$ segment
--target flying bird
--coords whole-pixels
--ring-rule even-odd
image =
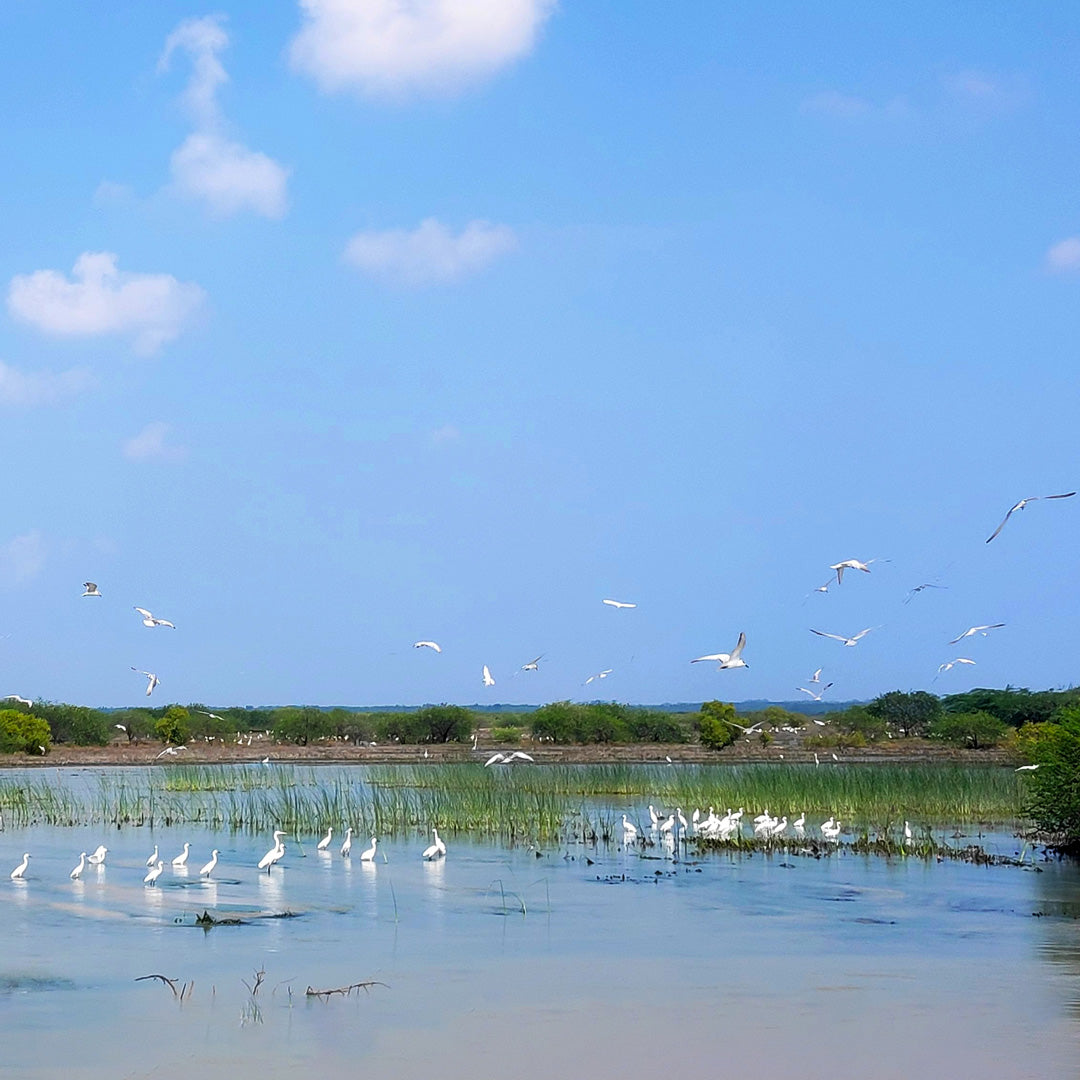
[[[812,675],[809,681],[812,683],[820,683],[820,676],[823,668],[818,668]]]
[[[143,625],[150,628],[161,626],[175,629],[175,625],[171,622],[167,620],[155,618],[149,610],[136,606],[134,609],[143,617],[142,620]]]
[[[796,687],[796,689],[809,695],[812,700],[819,702],[821,701],[824,694],[834,683],[825,684],[817,693],[809,689],[801,687]]]
[[[132,667],[131,670],[134,670],[148,677],[148,683],[146,691],[146,696],[150,696],[155,688],[160,682],[156,674]]]
[[[90,582],[84,582],[84,590],[83,597],[100,597],[102,596],[96,583]]]
[[[10,694],[5,696],[5,700],[13,700],[28,707],[33,707],[33,701],[15,694]]]
[[[947,588],[946,586],[942,586],[931,583],[924,583],[910,589],[904,601],[905,604],[909,603],[914,597],[914,596],[928,588],[941,589]]]
[[[1030,764],[1021,766],[1013,771],[1033,771],[1038,770],[1040,764]]]
[[[584,685],[587,685],[593,681],[599,679],[604,679],[613,672],[613,669],[607,669],[596,674],[589,676],[585,681]]]
[[[959,657],[951,661],[939,665],[938,673],[951,670],[956,664],[973,665],[977,664],[973,659]]]
[[[603,599],[602,603],[617,609],[631,609],[636,608],[637,604],[628,602],[622,602],[612,599]]]
[[[545,654],[542,654],[519,669],[522,671],[537,671],[539,662]]]
[[[696,658],[689,662],[693,663],[711,661],[717,661],[719,669],[729,669],[749,666],[742,660],[741,656],[746,644],[745,632],[741,632],[736,645],[730,654],[726,653],[712,654]]]
[[[437,653],[441,653],[441,647],[435,642],[422,640],[414,643],[414,648],[419,648],[426,647],[431,649]]]
[[[979,632],[983,636],[987,636],[990,630],[1003,627],[1007,624],[1002,623],[1000,624],[989,624],[971,627],[956,638],[948,642],[950,644],[955,644],[967,637],[973,636]]]
[[[839,641],[844,645],[849,647],[853,647],[858,644],[859,640],[874,629],[876,627],[869,627],[850,637],[846,637],[839,635],[832,634],[812,629],[810,631],[814,634]]]
[[[1009,509],[1004,518],[992,534],[987,538],[986,543],[990,542],[998,536],[1012,515],[1014,513],[1023,509],[1030,503],[1042,499],[1046,500],[1055,499],[1062,499],[1075,496],[1078,492],[1074,491],[1067,493],[1038,497],[1030,497],[1022,499]]]
[[[483,686],[490,687],[495,685],[496,681],[492,675],[488,666],[483,664],[482,673]]]
[[[876,560],[869,560],[866,562],[861,562],[856,559],[850,559],[830,565],[830,568],[836,572],[837,580],[837,585],[842,584],[842,580],[845,569],[859,570],[863,572],[870,573],[869,564]]]

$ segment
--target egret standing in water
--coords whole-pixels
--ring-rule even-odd
[[[152,868],[157,861],[159,856],[158,845],[155,844],[154,850],[151,856],[146,860],[145,865]]]
[[[446,852],[446,847],[443,841],[439,838],[436,827],[433,830],[434,842],[422,852],[422,858],[429,860],[445,856]]]
[[[99,866],[104,864],[108,850],[105,845],[99,845],[95,851],[89,856],[87,861],[93,865]]]
[[[371,846],[364,850],[360,857],[362,862],[372,862],[375,860],[377,845],[377,837],[371,837]]]
[[[154,867],[148,871],[143,880],[145,884],[155,885],[162,872],[164,867],[164,862],[159,859]]]
[[[349,857],[351,852],[352,842],[352,828],[348,826],[345,839],[341,847],[340,852],[343,857]]]
[[[30,857],[30,853],[24,853],[22,861],[10,874],[10,879],[14,881],[23,879]]]
[[[212,857],[200,870],[200,876],[209,877],[212,873],[217,865],[219,852],[216,848],[212,852]]]
[[[327,835],[317,843],[317,851],[323,852],[328,850],[332,837],[332,827],[328,827]]]
[[[183,851],[172,859],[172,866],[175,868],[181,868],[185,867],[188,859],[190,845],[189,842],[185,842],[183,846]]]
[[[285,846],[281,839],[284,835],[284,831],[275,830],[273,834],[275,843],[273,847],[262,857],[258,864],[258,869],[266,869],[268,873],[274,864],[282,858],[285,850]]]
[[[80,855],[80,863],[70,872],[69,876],[72,881],[78,880],[83,872],[87,858],[87,854],[83,851]]]

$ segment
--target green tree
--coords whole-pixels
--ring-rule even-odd
[[[1054,722],[1028,725],[1020,732],[1020,743],[1030,761],[1038,766],[1037,770],[1025,774],[1031,789],[1027,810],[1039,829],[1051,836],[1055,847],[1080,857],[1080,706],[1070,706],[1060,710]]]
[[[119,733],[125,736],[130,744],[136,744],[143,740],[151,738],[155,733],[156,719],[148,709],[129,709],[112,714],[115,732],[117,723],[125,729]]]
[[[1010,729],[1006,723],[997,717],[983,711],[977,711],[968,713],[945,713],[930,723],[929,732],[930,737],[976,749],[996,746],[1005,736]]]
[[[867,711],[884,722],[888,730],[897,731],[905,736],[921,736],[927,733],[930,725],[942,713],[941,701],[934,695],[925,691],[905,692],[894,690],[880,696],[866,706]]]
[[[840,712],[828,714],[827,721],[835,726],[836,730],[849,735],[861,735],[866,742],[875,741],[885,736],[887,724],[883,718],[871,712],[868,706],[854,705]]]
[[[736,711],[733,704],[715,700],[703,703],[700,711],[699,732],[702,745],[708,749],[721,750],[735,742],[740,730],[733,725],[736,717]]]
[[[190,715],[187,709],[178,705],[172,705],[167,708],[164,714],[156,723],[155,730],[158,738],[164,743],[174,745],[185,745],[191,737],[190,720]]]
[[[37,715],[13,709],[2,709],[0,713],[0,753],[23,753],[37,755],[48,753],[51,747],[51,733],[47,721]]]
[[[55,742],[76,745],[107,745],[114,731],[110,716],[100,710],[63,703],[36,702],[32,712],[48,722]]]
[[[310,707],[299,708],[289,707],[275,710],[272,731],[274,738],[280,741],[306,746],[311,742],[325,737],[331,733],[331,722],[327,714],[318,708]]]

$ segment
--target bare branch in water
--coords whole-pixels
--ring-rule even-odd
[[[363,990],[368,993],[371,987],[378,986],[389,988],[388,984],[377,980],[367,980],[340,987],[318,990],[308,985],[305,996],[316,997],[325,1000],[332,995],[350,996],[353,991]]]
[[[169,987],[177,1001],[183,1002],[185,998],[189,998],[194,986],[194,980],[181,984],[178,990],[178,980],[174,978],[170,978],[160,974],[151,974],[144,976],[138,977],[133,981],[157,980]]]

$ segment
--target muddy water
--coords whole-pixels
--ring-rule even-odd
[[[425,841],[381,844],[375,865],[360,864],[361,837],[348,860],[289,843],[284,860],[268,875],[254,869],[270,841],[194,831],[35,829],[0,833],[0,1075],[13,1077],[142,1078],[416,1077],[618,1077],[623,1080],[679,1074],[766,1078],[1075,1077],[1080,1053],[1080,872],[1055,862],[1029,869],[858,857],[842,852],[828,859],[715,855],[676,862],[616,849],[509,850],[451,839],[446,860],[429,865],[418,858]],[[167,863],[190,840],[190,870],[165,873],[154,888],[142,885],[145,858],[156,841]],[[333,988],[370,978],[388,985],[323,1001],[304,997],[306,987]],[[110,847],[106,865],[70,883],[71,866],[100,842]],[[195,984],[182,1005],[164,985],[134,979],[154,972]],[[201,882],[197,871],[215,845],[222,852],[214,880]],[[203,911],[247,921],[203,930],[194,920]],[[24,850],[34,853],[25,883],[6,880]],[[248,992],[256,970],[266,971],[257,995]]]

